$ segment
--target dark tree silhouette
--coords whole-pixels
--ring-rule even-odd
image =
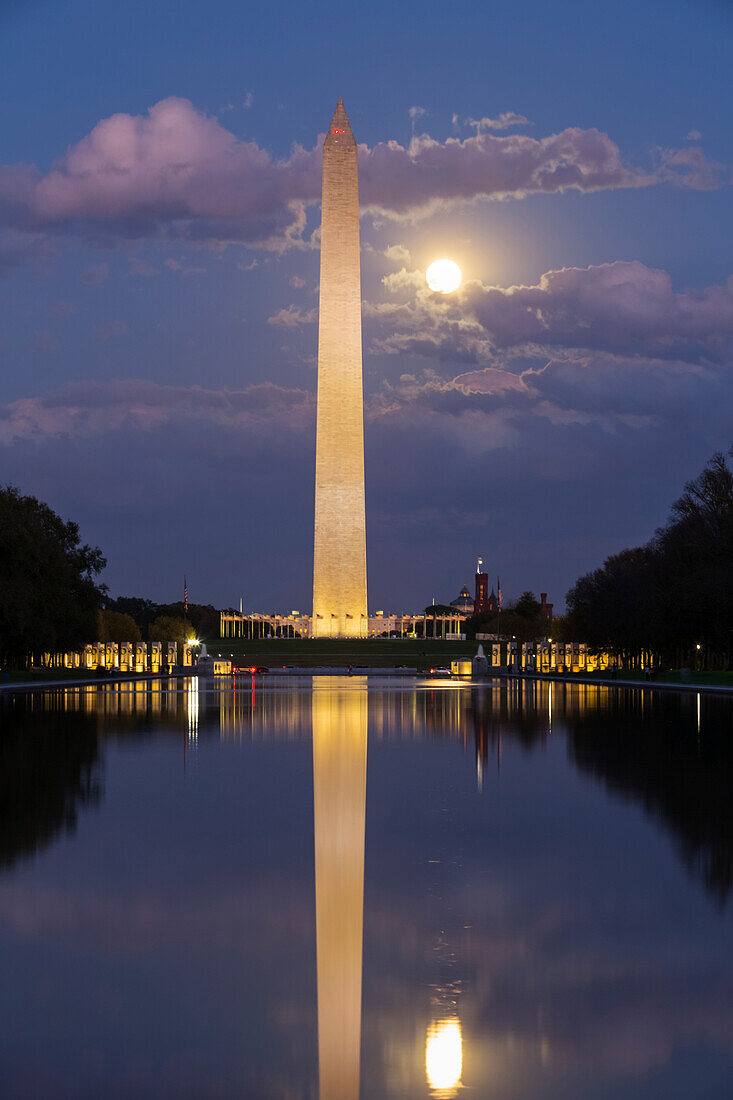
[[[514,606],[514,611],[521,617],[531,621],[539,620],[541,606],[539,602],[532,591],[526,590],[521,595]]]
[[[733,644],[733,473],[722,452],[714,455],[699,476],[687,484],[680,499],[673,505],[668,523],[646,545],[609,557],[602,567],[580,578],[567,594],[568,634],[599,648],[608,648],[621,653],[638,653],[642,648],[658,654],[661,662],[673,665],[699,663],[712,667],[730,667]]]
[[[135,621],[143,637],[150,637],[150,628],[154,621],[162,617],[174,619],[185,619],[198,637],[204,640],[218,639],[220,630],[220,612],[211,605],[189,603],[186,617],[183,602],[167,604],[159,604],[147,599],[135,597],[119,597],[107,601],[106,606],[111,610],[131,616]],[[170,641],[175,637],[171,634]]]
[[[62,699],[56,707],[39,707],[37,698],[30,694],[0,696],[0,853],[0,866],[9,866],[21,858],[33,856],[61,833],[75,831],[79,807],[95,805],[100,798],[101,787],[96,716],[63,709]]]
[[[104,592],[93,580],[107,564],[99,548],[80,544],[78,524],[61,519],[49,506],[30,496],[22,496],[16,488],[8,486],[0,490],[0,659],[2,663],[23,666],[30,654],[76,649],[95,637],[98,611]]]
[[[609,695],[603,705],[581,712],[569,705],[563,716],[569,742],[570,756],[579,768],[601,778],[611,790],[636,798],[653,817],[662,822],[676,840],[678,852],[687,867],[721,903],[727,899],[733,886],[733,802],[729,794],[733,786],[733,747],[730,736],[730,703],[726,698],[706,697],[703,701],[703,734],[695,737],[696,703],[694,696],[660,692],[642,702],[641,692],[626,691]]]

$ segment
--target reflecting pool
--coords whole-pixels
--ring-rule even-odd
[[[607,1100],[731,1100],[733,1090],[733,699],[711,695],[512,681],[476,685],[418,679],[271,676],[213,687],[195,679],[98,686],[0,696],[0,948],[2,952],[0,1094],[5,1098],[243,1098],[247,1100],[366,1100],[460,1097]]]

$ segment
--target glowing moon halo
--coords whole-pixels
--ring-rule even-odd
[[[430,290],[446,294],[451,293],[457,289],[461,281],[461,271],[457,264],[450,259],[439,259],[430,264],[426,273],[426,279]]]

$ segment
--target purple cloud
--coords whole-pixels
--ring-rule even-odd
[[[9,444],[22,440],[37,440],[57,436],[92,436],[128,428],[147,431],[172,423],[197,422],[232,428],[269,428],[276,424],[294,430],[309,428],[313,423],[315,403],[312,393],[297,389],[284,389],[268,382],[254,385],[240,391],[165,386],[141,379],[71,382],[57,390],[37,397],[21,399],[0,407],[0,443]]]
[[[502,288],[471,282],[450,298],[432,294],[426,287],[421,273],[403,270],[382,280],[388,291],[404,299],[369,306],[365,312],[381,329],[374,342],[377,350],[395,353],[406,352],[459,361],[491,359],[499,353],[539,355],[552,348],[589,349],[666,357],[730,361],[733,336],[733,276],[725,284],[675,293],[668,272],[649,268],[637,261],[620,261],[586,268],[566,268],[544,274],[537,285]]]
[[[409,218],[430,213],[445,203],[524,196],[531,193],[555,193],[570,189],[588,192],[612,188],[643,187],[658,182],[656,175],[624,166],[618,148],[608,136],[595,129],[585,130],[573,128],[540,140],[523,135],[497,136],[483,131],[464,140],[453,138],[440,142],[426,135],[414,138],[407,148],[393,142],[380,143],[370,150],[362,150],[360,162],[360,184],[363,204],[388,216]]]
[[[45,176],[30,166],[0,167],[0,219],[19,228],[45,227],[87,233],[95,226],[113,226],[122,236],[236,239],[265,246],[276,238],[281,241],[300,225],[300,215],[289,204],[315,201],[319,195],[314,156],[297,148],[287,161],[277,161],[254,143],[241,142],[214,119],[197,112],[188,100],[171,97],[153,106],[146,116],[115,115],[102,121],[53,165]]]
[[[522,127],[531,124],[525,116],[512,111],[507,111],[494,118],[488,117],[477,119],[470,118],[466,120],[468,126],[474,128],[477,132],[496,131],[500,131],[516,127]]]
[[[397,382],[384,381],[366,395],[366,418],[371,425],[385,424],[452,439],[458,447],[482,451],[518,446],[531,437],[538,420],[558,426],[595,425],[608,432],[679,419],[681,401],[688,416],[696,408],[716,420],[728,397],[733,333],[733,283],[675,293],[668,275],[633,261],[547,272],[535,286],[499,288],[470,283],[450,299],[430,293],[418,273],[402,271],[385,278],[385,286],[402,300],[365,305],[365,319],[379,350],[430,357],[451,365],[447,370],[402,375]],[[149,380],[72,382],[53,392],[0,406],[0,443],[60,436],[92,436],[124,429],[146,431],[190,421],[223,429],[312,431],[315,397],[309,390],[283,388],[267,382],[240,390],[163,386]],[[270,324],[291,328],[315,321],[315,311],[291,306],[270,317]],[[122,322],[112,322],[97,333],[98,340],[126,334]],[[457,372],[458,362],[472,364]]]
[[[171,97],[154,105],[144,117],[119,113],[101,121],[43,174],[31,165],[0,165],[0,225],[29,234],[47,233],[74,237],[188,240],[218,245],[234,241],[271,250],[303,245],[306,208],[320,201],[320,142],[309,151],[295,144],[289,157],[279,160],[254,142],[243,141],[184,99]],[[666,181],[692,187],[714,187],[719,167],[708,163],[699,149],[663,152],[660,167],[644,172],[625,163],[616,144],[600,130],[573,128],[539,139],[517,134],[498,136],[491,129],[518,124],[522,117],[509,111],[497,119],[480,120],[472,137],[439,141],[426,135],[414,138],[406,148],[393,140],[359,149],[363,209],[398,219],[424,216],[447,203],[576,190],[588,192],[612,188],[644,187]]]
[[[699,190],[712,190],[717,188],[724,173],[730,180],[730,172],[721,164],[707,160],[703,151],[698,145],[677,150],[662,150],[660,154],[661,158],[660,178],[666,178],[677,184]]]
[[[315,307],[305,311],[293,304],[279,311],[267,319],[267,324],[288,328],[294,328],[315,323],[317,319],[317,311]]]

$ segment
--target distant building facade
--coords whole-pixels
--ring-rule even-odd
[[[456,609],[459,613],[469,616],[473,614],[474,610],[474,599],[472,599],[468,588],[464,584],[457,598],[450,603],[451,607]]]

